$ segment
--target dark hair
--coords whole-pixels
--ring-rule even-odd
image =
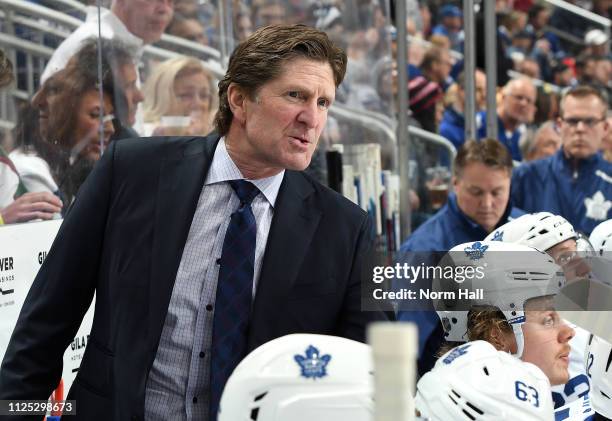
[[[57,103],[62,104],[62,108],[56,107],[52,112],[61,114],[59,118],[54,118],[53,121],[57,123],[54,127],[49,127],[48,133],[52,133],[57,144],[66,147],[71,147],[74,140],[73,135],[77,125],[77,120],[74,113],[78,108],[84,94],[91,90],[97,90],[102,82],[103,93],[108,94],[114,101],[114,85],[113,76],[109,62],[103,59],[101,64],[102,74],[98,75],[98,62],[97,45],[89,44],[83,48],[71,58],[65,68],[55,74],[47,80],[41,89],[52,91],[58,96]]]
[[[0,51],[0,89],[8,85],[14,81],[13,65],[5,53],[1,48]]]
[[[603,116],[604,118],[608,108],[608,100],[601,91],[589,85],[579,85],[566,91],[563,95],[560,102],[560,108],[559,113],[562,118],[563,116],[563,109],[565,101],[567,97],[581,98],[585,98],[591,96],[597,97],[602,105],[604,114]]]
[[[535,4],[529,9],[527,13],[528,17],[528,21],[530,22],[538,16],[542,11],[546,10],[547,9],[543,6],[538,4]]]
[[[331,42],[325,32],[299,24],[295,25],[274,25],[260,28],[244,41],[238,45],[231,55],[227,71],[224,77],[218,84],[219,92],[219,109],[215,117],[215,125],[219,134],[224,136],[228,132],[232,121],[233,115],[229,106],[227,94],[229,85],[233,82],[242,89],[249,98],[253,99],[261,86],[283,74],[283,64],[296,58],[305,58],[330,64],[333,74],[336,87],[342,82],[346,71],[347,61],[346,53]]]
[[[100,47],[102,61],[103,77],[102,84],[110,84],[113,91],[112,97],[115,115],[119,122],[129,127],[129,106],[123,88],[123,77],[122,70],[125,65],[136,65],[135,58],[138,53],[133,47],[117,39],[102,39],[89,41],[79,50],[78,54],[86,57],[88,61],[98,54],[98,47]],[[110,70],[111,74],[104,74]],[[97,62],[95,67],[97,70]]]
[[[497,140],[488,138],[480,141],[470,140],[465,142],[463,146],[458,151],[454,164],[454,172],[456,177],[460,177],[462,172],[468,164],[475,163],[481,163],[488,167],[495,169],[504,169],[510,174],[513,168],[513,164],[511,156],[508,150],[502,143]]]

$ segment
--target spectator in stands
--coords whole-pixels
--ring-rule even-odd
[[[498,135],[500,142],[504,144],[510,152],[513,160],[517,161],[521,161],[522,157],[518,143],[522,133],[526,129],[524,125],[532,122],[534,117],[537,91],[532,81],[526,78],[512,79],[505,85],[502,91],[502,97],[498,104],[497,110],[498,122]],[[477,117],[478,133],[478,137],[482,139],[487,136],[486,129],[486,117],[487,111],[479,112]]]
[[[459,150],[455,159],[453,183],[454,192],[449,195],[448,202],[432,217],[411,234],[402,245],[401,253],[418,252],[444,252],[459,244],[471,241],[480,241],[496,228],[511,219],[520,216],[523,212],[513,207],[510,201],[510,184],[512,169],[512,159],[504,145],[494,139],[486,139],[479,142],[471,140],[466,142]],[[435,361],[434,355],[438,350],[442,341],[442,330],[436,312],[420,311],[407,311],[398,313],[399,320],[417,322],[419,329],[419,373],[429,370]]]
[[[180,56],[166,61],[158,65],[146,82],[144,87],[145,97],[143,109],[146,132],[158,135],[207,135],[212,128],[212,120],[215,109],[213,105],[213,82],[212,75],[205,69],[200,61],[190,57]],[[176,121],[165,122],[165,117]]]
[[[208,40],[203,26],[197,19],[184,17],[174,13],[173,19],[166,30],[166,33],[206,46],[208,45]]]
[[[561,46],[558,38],[555,34],[545,29],[549,23],[550,15],[549,9],[542,5],[536,4],[531,7],[528,12],[528,24],[525,29],[532,34],[534,40],[546,40],[550,51],[555,55],[561,52]]]
[[[538,61],[530,57],[526,57],[517,65],[517,70],[524,75],[534,79],[541,79],[540,67]]]
[[[595,59],[595,64],[592,84],[596,89],[600,90],[608,102],[608,106],[612,106],[612,61],[606,56],[597,56]]]
[[[25,184],[32,182],[40,188],[58,194],[62,199],[65,207],[70,205],[77,191],[110,141],[110,137],[114,132],[112,118],[115,91],[112,71],[108,61],[102,60],[102,75],[103,103],[100,100],[97,48],[84,48],[73,57],[64,69],[50,77],[33,98],[32,103],[39,111],[38,121],[40,137],[40,141],[34,144],[34,151],[19,149],[11,153],[18,171],[23,175]]]
[[[433,132],[436,132],[442,116],[443,104],[440,104],[438,111],[438,119],[436,116],[436,106],[442,99],[442,87],[444,86],[452,68],[452,60],[449,51],[436,47],[431,47],[425,54],[421,66],[421,74],[409,80],[408,85],[409,95],[409,106],[413,116],[419,123],[423,129]]]
[[[559,115],[559,96],[557,93],[548,91],[546,86],[538,87],[535,107],[537,108],[531,125],[538,126],[550,120],[556,120]]]
[[[198,0],[174,0],[174,13],[186,18],[198,19]]]
[[[602,56],[606,55],[607,51],[607,45],[609,41],[608,36],[606,33],[599,29],[594,29],[589,31],[585,34],[584,41],[586,45],[586,49],[582,51],[586,54],[596,56]]]
[[[603,139],[602,144],[602,150],[604,158],[607,162],[612,162],[612,115],[609,115],[607,119],[608,125],[608,130],[606,135]]]
[[[552,83],[557,86],[563,88],[571,86],[575,83],[574,76],[571,68],[563,62],[560,62],[553,66],[552,71]]]
[[[62,202],[58,197],[48,192],[37,192],[29,191],[23,182],[13,162],[7,155],[4,149],[0,147],[0,225],[23,222],[38,219],[48,220],[61,210]],[[8,86],[14,81],[13,65],[1,48],[0,50],[0,89]]]
[[[528,212],[548,211],[565,217],[577,230],[589,234],[596,225],[609,218],[609,210],[612,205],[612,165],[604,160],[600,152],[602,141],[609,128],[606,119],[607,104],[600,92],[589,86],[579,86],[567,92],[562,99],[559,123],[562,146],[554,155],[545,159],[522,165],[515,170],[512,181],[512,196],[516,204]]]
[[[561,146],[561,139],[554,121],[547,121],[536,130],[528,129],[520,142],[521,150],[525,161],[530,161],[542,159],[555,154]]]
[[[453,50],[462,51],[463,47],[464,34],[462,29],[463,25],[463,17],[461,9],[454,5],[447,4],[442,7],[439,12],[440,23],[433,28],[432,35],[438,34],[446,36],[451,42]]]
[[[464,144],[465,138],[465,119],[464,115],[465,95],[465,73],[462,72],[457,78],[455,95],[452,102],[445,110],[440,127],[439,133],[454,144],[458,150]],[[482,71],[477,69],[475,73],[475,81],[477,110],[483,109],[483,105],[486,99],[486,75]]]
[[[511,40],[511,45],[508,49],[506,53],[512,58],[517,59],[515,58],[523,59],[527,57],[531,54],[533,43],[533,39],[531,34],[524,30],[516,33],[512,35]]]
[[[54,52],[41,77],[41,85],[56,72],[64,68],[68,61],[81,47],[86,40],[98,37],[100,27],[102,37],[108,39],[118,39],[139,52],[144,44],[149,44],[158,41],[172,19],[173,13],[173,0],[113,0],[110,11],[102,8],[99,17],[97,7],[89,7],[86,21],[66,39],[62,43]]]
[[[590,84],[594,82],[594,78],[596,63],[596,57],[586,54],[580,54],[576,59],[576,67],[575,65],[577,84]]]
[[[276,0],[253,0],[252,3],[251,8],[253,16],[253,22],[256,29],[265,26],[285,23],[288,17],[287,12],[287,8],[285,4]]]
[[[251,35],[253,31],[253,24],[251,20],[251,15],[248,9],[242,8],[234,14],[234,33],[235,37],[239,42],[243,41]]]

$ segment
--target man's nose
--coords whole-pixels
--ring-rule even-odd
[[[492,195],[488,194],[484,194],[482,198],[482,207],[486,208],[487,209],[492,208],[493,203],[493,199]]]
[[[569,342],[575,335],[575,331],[569,324],[565,323],[564,322],[560,328],[559,335],[559,342],[564,343]]]
[[[319,110],[318,105],[316,101],[309,101],[305,102],[298,116],[298,121],[306,125],[307,128],[312,128],[316,127],[317,123],[318,116]]]

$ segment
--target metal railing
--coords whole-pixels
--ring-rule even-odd
[[[612,24],[612,20],[598,14],[582,8],[563,0],[543,0],[547,3],[553,6],[564,10],[579,16],[603,27],[603,30],[606,34],[608,39],[607,48],[608,52],[610,49],[610,40]],[[546,29],[560,38],[575,45],[581,46],[585,46],[586,44],[583,39],[581,39],[571,34],[569,34],[557,28],[550,26],[546,26]]]

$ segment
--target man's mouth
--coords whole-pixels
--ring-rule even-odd
[[[304,145],[306,145],[310,143],[308,139],[306,137],[296,136],[291,136],[291,138],[295,139]]]

